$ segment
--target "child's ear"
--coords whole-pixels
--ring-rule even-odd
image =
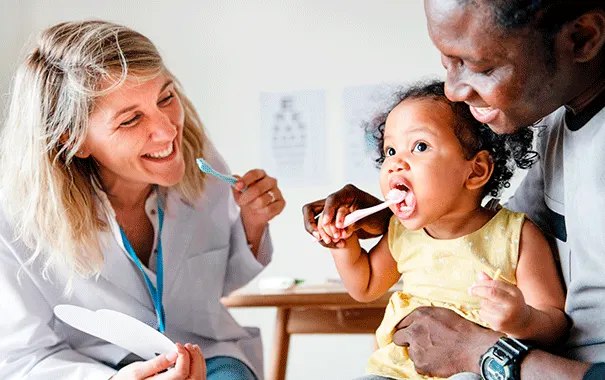
[[[466,188],[470,190],[474,190],[483,187],[489,180],[493,171],[494,167],[493,159],[488,151],[482,150],[476,154],[471,163],[471,172],[468,177],[465,184]]]

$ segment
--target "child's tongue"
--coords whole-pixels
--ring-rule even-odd
[[[412,211],[415,206],[416,202],[415,197],[412,191],[408,190],[406,195],[403,201],[397,204],[396,206],[397,212],[403,214],[407,214],[411,211]]]

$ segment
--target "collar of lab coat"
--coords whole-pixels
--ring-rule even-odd
[[[115,212],[105,192],[94,184],[100,216],[107,224],[110,230],[99,233],[101,249],[104,255],[104,264],[99,276],[114,284],[131,296],[147,308],[153,310],[153,303],[150,296],[145,299],[141,299],[141,294],[149,294],[144,280],[140,271],[125,249]],[[162,233],[164,253],[163,257],[164,273],[164,289],[169,291],[176,277],[169,275],[176,272],[181,262],[185,257],[185,249],[171,249],[178,246],[173,244],[166,244],[169,236],[175,231],[180,231],[179,235],[181,239],[178,248],[187,247],[194,231],[195,226],[188,223],[177,223],[188,220],[188,216],[194,209],[188,204],[182,201],[180,195],[173,189],[160,188],[165,201],[164,223]],[[154,232],[158,230],[157,219],[149,214],[157,215],[157,192],[152,191],[145,203],[146,212],[154,226]],[[148,269],[147,274],[155,283],[155,273]]]

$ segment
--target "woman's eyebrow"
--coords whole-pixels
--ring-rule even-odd
[[[113,121],[119,117],[119,116],[132,110],[137,108],[139,106],[137,105],[132,105],[122,109],[115,113],[111,119]]]
[[[132,105],[122,109],[115,113],[113,117],[112,116],[112,121],[119,117],[120,115],[128,112],[136,108],[137,108],[138,105]],[[173,84],[175,82],[171,79],[168,79],[161,88],[159,92],[159,93],[163,92],[166,88]]]
[[[164,91],[167,87],[174,83],[175,82],[171,79],[168,79],[164,84],[161,89],[160,92],[160,93]]]

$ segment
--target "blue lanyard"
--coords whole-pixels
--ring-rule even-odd
[[[162,302],[163,288],[163,264],[161,238],[161,234],[164,216],[160,201],[161,196],[158,192],[158,215],[159,225],[156,260],[156,274],[157,290],[145,272],[142,265],[123,230],[120,226],[120,230],[124,246],[130,256],[140,270],[143,275],[152,299],[158,321],[158,330],[163,333],[165,330],[165,314]]]

